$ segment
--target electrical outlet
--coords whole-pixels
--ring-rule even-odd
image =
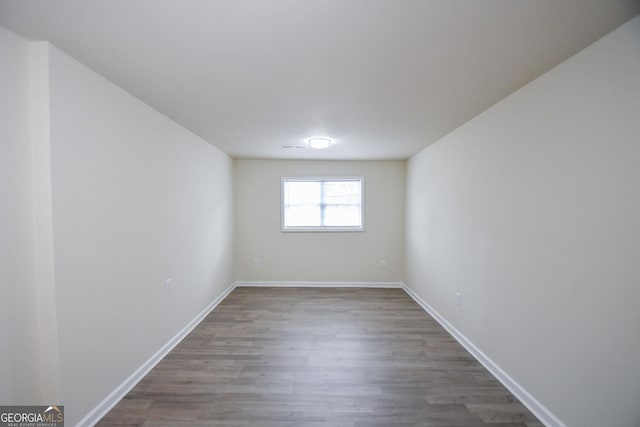
[[[380,261],[380,268],[382,269],[386,269],[387,267],[387,260],[384,259]]]
[[[172,284],[172,280],[170,277],[165,280],[165,293],[167,293],[171,292],[172,288],[173,288]]]
[[[260,266],[260,259],[258,258],[254,258],[253,261],[253,267],[255,268],[259,268]]]
[[[457,306],[460,306],[461,304],[461,294],[460,292],[456,292],[456,300]]]

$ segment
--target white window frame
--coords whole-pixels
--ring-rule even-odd
[[[281,232],[365,232],[365,181],[364,176],[305,176],[303,177],[281,177],[281,199],[280,203],[281,211]],[[324,181],[359,181],[361,186],[361,226],[293,226],[285,227],[285,200],[284,191],[286,182],[321,182]]]

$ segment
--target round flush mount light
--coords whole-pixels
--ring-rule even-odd
[[[309,147],[316,149],[325,149],[329,147],[333,142],[330,138],[322,137],[315,137],[307,140]]]

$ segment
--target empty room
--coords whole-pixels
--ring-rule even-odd
[[[640,65],[640,2],[631,0],[0,0],[0,426],[223,426],[640,427]]]

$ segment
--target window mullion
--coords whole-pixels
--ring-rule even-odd
[[[326,207],[325,198],[325,188],[326,182],[322,181],[320,187],[320,214],[321,216],[320,221],[321,227],[325,227],[325,205]]]

